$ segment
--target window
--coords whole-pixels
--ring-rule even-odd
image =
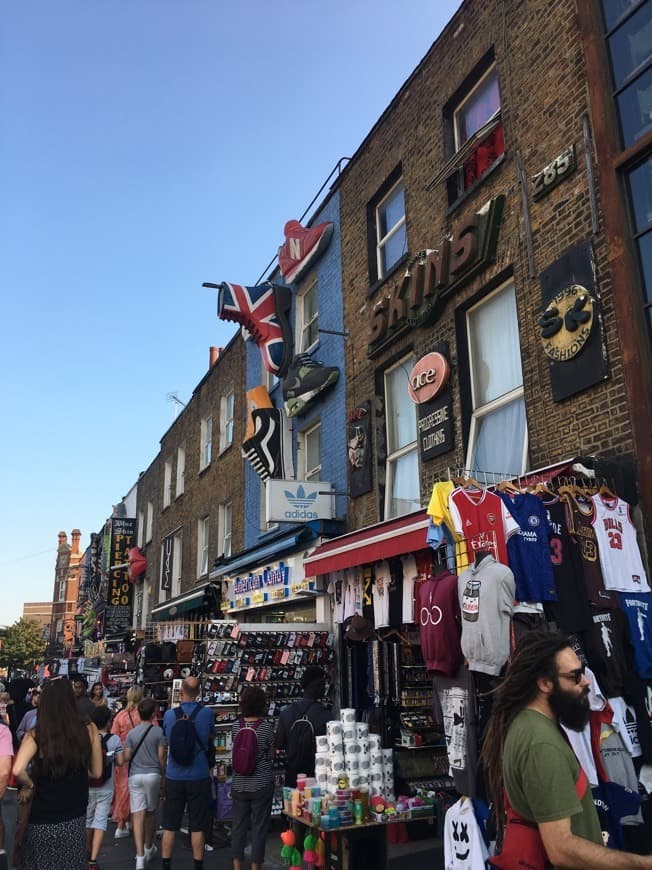
[[[66,600],[66,588],[67,582],[65,577],[59,580],[58,597],[58,601],[62,602]]]
[[[172,577],[171,598],[181,594],[182,557],[183,541],[183,534],[180,532],[174,536],[174,546],[172,572]]]
[[[152,540],[153,530],[153,504],[150,500],[147,504],[146,519],[146,527],[145,542],[148,543]]]
[[[197,549],[198,557],[198,567],[197,572],[199,577],[208,573],[209,565],[209,517],[205,516],[198,520],[198,545]]]
[[[166,461],[164,467],[163,499],[163,506],[164,508],[169,506],[171,502],[172,492],[172,465],[171,461]]]
[[[321,471],[321,424],[319,423],[300,434],[299,438],[300,456],[300,478],[306,480],[315,479],[319,479]]]
[[[318,329],[318,286],[316,280],[302,293],[297,298],[297,303],[296,307],[297,315],[296,331],[298,344],[297,349],[299,353],[308,352],[316,345],[319,338]]]
[[[231,556],[232,550],[232,503],[228,502],[219,506],[219,548],[220,554],[226,557]]]
[[[648,321],[652,328],[652,155],[644,162],[629,172],[627,177],[631,207],[634,236],[636,242],[643,281],[644,297],[643,303],[646,310]]]
[[[144,511],[139,511],[137,521],[137,547],[142,548],[144,540]]]
[[[485,71],[476,75],[475,81],[462,96],[453,100],[444,113],[450,126],[449,136],[452,140],[454,155],[443,171],[446,180],[449,205],[453,204],[468,190],[492,167],[505,151],[503,127],[500,116],[501,100],[497,71],[493,64],[486,70],[487,59],[483,64]]]
[[[527,429],[519,341],[519,335],[514,285],[510,283],[483,300],[467,312],[467,332],[472,404],[472,414],[467,455],[467,466],[472,469],[517,475],[525,472],[527,457]],[[500,334],[500,344],[495,338]]]
[[[200,471],[209,466],[211,462],[212,452],[212,416],[201,419],[200,448]]]
[[[176,484],[176,498],[184,492],[185,484],[185,447],[181,446],[177,450]]]
[[[387,444],[385,504],[385,519],[400,516],[420,508],[420,494],[417,446],[416,406],[409,397],[408,388],[408,375],[414,364],[414,359],[411,355],[386,371],[384,376]]]
[[[233,442],[234,415],[235,407],[235,392],[231,392],[221,398],[220,405],[220,453],[228,448]]]
[[[403,182],[399,179],[375,207],[376,247],[376,263],[378,280],[384,278],[407,250],[405,207]]]

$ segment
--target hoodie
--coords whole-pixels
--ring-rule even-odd
[[[493,556],[487,555],[477,564],[463,572],[458,579],[458,593],[462,618],[462,631],[461,646],[470,670],[495,675],[500,673],[509,656],[510,648],[510,620],[514,609],[515,586],[514,575],[508,567],[496,561]]]

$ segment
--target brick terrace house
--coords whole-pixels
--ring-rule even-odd
[[[56,562],[49,637],[50,644],[49,649],[51,655],[71,653],[75,640],[75,615],[77,604],[80,575],[80,563],[82,556],[80,549],[81,530],[73,529],[70,544],[66,532],[59,532]]]

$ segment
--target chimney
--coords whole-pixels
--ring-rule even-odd
[[[81,532],[79,529],[73,529],[71,534],[72,542],[71,551],[71,555],[79,555],[80,550],[79,548],[80,544]]]
[[[223,350],[221,347],[209,346],[209,370],[213,367],[219,358]]]
[[[58,548],[60,549],[67,544],[67,535],[65,531],[60,531],[58,534]]]

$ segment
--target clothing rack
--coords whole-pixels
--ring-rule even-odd
[[[469,468],[455,467],[448,467],[447,472],[448,480],[452,480],[455,478],[474,478],[477,482],[482,484],[486,487],[491,487],[505,480],[509,480],[518,479],[518,475],[510,472],[495,472]]]

